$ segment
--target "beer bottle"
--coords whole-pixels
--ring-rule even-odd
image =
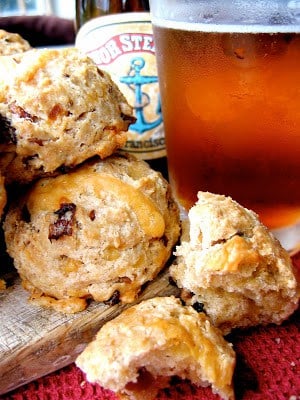
[[[167,164],[164,134],[160,100],[152,27],[149,10],[149,0],[143,0],[108,1],[102,0],[80,1],[76,0],[76,21],[78,30],[75,45],[91,57],[100,69],[106,70],[117,84],[134,110],[136,122],[129,127],[127,144],[121,150],[135,155],[135,156],[148,162],[152,168],[161,172],[167,178]]]
[[[83,24],[89,20],[100,16],[119,13],[123,12],[123,0],[109,0],[111,1],[103,0],[97,0],[93,1],[85,0],[76,0],[76,29],[78,30]]]

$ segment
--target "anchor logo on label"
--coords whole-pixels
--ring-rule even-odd
[[[158,76],[151,76],[141,75],[141,72],[145,65],[145,60],[141,57],[136,57],[131,60],[130,66],[130,70],[127,76],[120,77],[120,82],[125,84],[134,92],[135,96],[135,104],[133,107],[135,111],[136,118],[136,122],[130,126],[130,130],[136,131],[140,134],[142,134],[146,131],[153,129],[158,126],[162,123],[162,118],[160,98],[158,99],[158,103],[155,111],[158,117],[155,121],[151,122],[146,121],[144,114],[144,108],[149,105],[151,101],[150,96],[146,93],[142,91],[142,85],[152,83],[158,83]]]

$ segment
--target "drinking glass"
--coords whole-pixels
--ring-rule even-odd
[[[176,197],[184,213],[196,202],[198,190],[207,191],[230,196],[244,206],[255,211],[266,226],[273,230],[286,248],[294,248],[300,241],[300,0],[268,0],[150,0],[150,9],[153,26],[167,151],[169,178]]]

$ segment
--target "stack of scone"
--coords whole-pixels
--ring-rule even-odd
[[[6,38],[12,49],[1,50],[4,41],[0,36],[0,104],[0,200],[0,212],[4,211],[4,230],[7,250],[31,299],[39,304],[64,312],[77,312],[85,309],[90,299],[111,304],[132,303],[137,300],[144,284],[153,280],[166,265],[180,234],[179,210],[172,196],[168,182],[144,162],[116,151],[125,144],[127,127],[134,120],[131,108],[108,74],[98,69],[92,60],[73,49],[57,50],[35,50],[17,37]],[[116,392],[120,399],[153,400],[160,389],[171,385],[173,376],[186,379],[199,386],[209,386],[224,399],[234,399],[233,376],[235,365],[235,349],[222,337],[233,329],[272,323],[279,324],[293,313],[299,303],[299,284],[289,256],[254,213],[225,196],[199,192],[197,202],[189,213],[189,221],[174,254],[176,258],[170,269],[170,275],[181,290],[181,299],[173,297],[156,297],[132,306],[102,327],[96,337],[77,359],[77,364],[86,374],[88,379]],[[9,192],[16,184],[20,190]],[[9,190],[7,205],[5,186]]]
[[[18,195],[9,203],[3,224],[7,249],[22,280],[22,284],[31,294],[31,300],[64,312],[82,311],[90,300],[130,303],[134,301],[145,283],[154,279],[165,265],[179,236],[179,216],[178,209],[171,195],[168,182],[144,162],[117,152],[126,142],[128,125],[135,120],[128,102],[107,73],[98,69],[92,60],[73,48],[58,50],[24,48],[24,52],[0,57],[0,167],[7,188],[22,184],[22,190],[13,191]]]

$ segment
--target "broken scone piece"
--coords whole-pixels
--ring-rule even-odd
[[[176,249],[177,258],[169,273],[182,290],[182,297],[189,304],[201,303],[215,325],[227,334],[234,328],[273,323],[279,324],[293,313],[298,306],[299,296],[299,288],[293,266],[288,253],[283,249],[279,242],[265,226],[261,224],[256,214],[240,205],[229,197],[205,192],[198,192],[198,202],[189,210],[189,230],[188,239],[182,241]]]
[[[180,229],[178,208],[171,195],[169,183],[157,172],[151,169],[148,164],[131,156],[115,155],[102,160],[96,158],[67,174],[52,178],[45,178],[38,181],[30,188],[26,195],[10,206],[4,224],[5,238],[8,252],[12,258],[22,280],[23,286],[31,292],[31,299],[45,306],[50,306],[62,312],[77,312],[87,307],[87,299],[93,299],[97,301],[109,301],[112,305],[119,302],[128,303],[133,302],[145,283],[155,278],[165,265],[179,236]]]
[[[117,393],[120,398],[134,400],[150,400],[156,397],[159,390],[169,386],[172,377],[178,377],[189,380],[194,384],[200,386],[209,386],[224,399],[234,399],[234,393],[232,385],[232,378],[235,365],[235,353],[230,343],[226,342],[219,330],[212,325],[205,313],[197,313],[191,306],[183,306],[178,298],[172,297],[158,297],[146,300],[124,311],[117,317],[103,326],[98,333],[94,341],[90,343],[76,361],[77,365],[85,372],[89,381],[97,383]]]

